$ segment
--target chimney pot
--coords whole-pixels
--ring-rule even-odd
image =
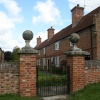
[[[79,6],[79,4],[76,5],[78,6],[76,6],[71,10],[72,14],[72,26],[75,26],[82,17],[83,17],[84,13],[84,8]]]
[[[77,4],[77,7],[79,7],[79,4]]]
[[[40,35],[37,39],[37,45],[38,47],[41,43],[41,39]]]
[[[47,31],[48,31],[48,39],[50,39],[54,34],[54,30],[51,25],[51,29],[50,27]]]

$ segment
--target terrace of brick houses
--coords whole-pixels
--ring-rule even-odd
[[[55,34],[54,30],[56,30],[52,27],[47,30],[47,36],[48,38],[44,41],[42,43],[42,40],[40,36],[37,38],[37,44],[35,48],[35,49],[39,50],[39,54],[36,56],[37,60],[37,65],[39,66],[43,66],[43,67],[47,66],[47,69],[53,61],[56,67],[59,67],[61,62],[67,61],[67,59],[65,55],[64,56],[64,52],[68,51],[72,45],[73,44],[69,41],[69,37],[72,33],[76,33],[79,34],[80,38],[80,40],[78,44],[77,44],[83,51],[87,51],[89,52],[85,57],[86,60],[93,60],[100,59],[100,7],[97,8],[92,11],[86,15],[84,15],[84,8],[77,5],[71,10],[72,16],[72,24],[62,29],[58,32]]]

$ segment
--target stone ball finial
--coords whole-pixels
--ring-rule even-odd
[[[70,35],[69,40],[73,43],[77,43],[80,39],[79,35],[76,33],[74,33]]]
[[[33,32],[29,30],[27,30],[23,32],[23,39],[26,40],[32,40],[33,36]]]

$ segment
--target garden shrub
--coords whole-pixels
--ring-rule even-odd
[[[66,76],[62,75],[64,76],[52,76],[48,78],[42,78],[44,77],[40,78],[39,77],[38,85],[41,86],[59,86],[66,85],[66,80],[67,82]]]

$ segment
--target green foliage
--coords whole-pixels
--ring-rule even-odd
[[[38,81],[38,85],[41,86],[61,86],[66,85],[66,81],[67,81],[66,75],[56,75],[44,72],[40,71],[39,72]]]
[[[95,83],[97,84],[93,84],[85,86],[85,88],[76,92],[72,93],[69,97],[69,100],[100,100],[100,83]]]
[[[16,46],[16,47],[13,48],[12,57],[13,57],[13,61],[19,61],[19,57],[18,52],[20,49],[20,48]]]
[[[0,95],[0,100],[44,100],[38,97],[32,97],[30,98],[26,97],[22,97],[16,94],[3,94],[5,95]]]
[[[4,60],[7,61],[11,61],[12,59],[12,53],[10,51],[6,51],[4,54]]]

